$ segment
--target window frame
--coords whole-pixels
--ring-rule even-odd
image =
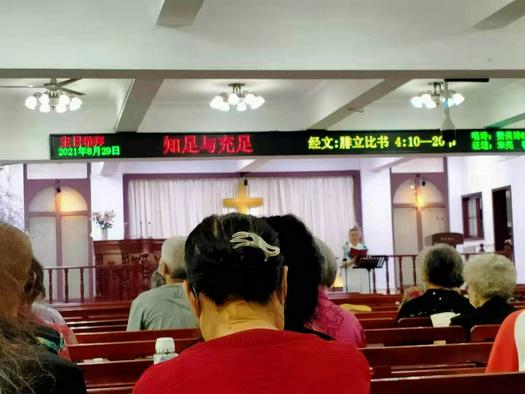
[[[477,192],[461,196],[463,228],[464,240],[483,240],[484,238],[483,208],[483,198],[481,192]],[[477,235],[473,236],[470,234],[469,225],[469,221],[473,218],[469,216],[469,202],[475,198],[476,204],[476,210],[477,214],[475,218],[477,227]]]

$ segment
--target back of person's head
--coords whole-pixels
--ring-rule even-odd
[[[0,362],[0,393],[7,393],[34,392],[33,388],[43,379],[50,378],[40,371],[40,367],[35,350],[30,344],[32,336],[28,328],[19,321],[17,315],[25,299],[24,288],[29,279],[29,274],[32,258],[32,248],[28,237],[20,230],[8,224],[0,223]]]
[[[467,285],[475,291],[480,296],[486,299],[497,297],[508,299],[513,295],[517,280],[516,270],[514,264],[505,257],[501,255],[487,253],[471,257],[465,265],[463,273]]]
[[[157,271],[155,271],[151,273],[150,284],[151,289],[153,289],[157,288],[166,284],[165,278]]]
[[[448,245],[440,244],[426,249],[422,259],[422,272],[421,276],[423,280],[433,285],[451,289],[463,285],[463,278],[462,274],[463,268],[463,261],[456,249]]]
[[[276,232],[262,220],[248,215],[233,213],[222,216],[210,216],[204,219],[190,234],[186,242],[185,255],[187,270],[187,276],[189,283],[197,294],[203,294],[219,307],[229,301],[240,300],[262,304],[266,304],[274,293],[281,290],[283,263],[283,259],[278,250],[279,243]]]
[[[318,291],[321,281],[321,258],[313,237],[311,233],[299,219],[292,215],[268,217],[266,220],[278,234],[282,254],[285,260],[285,264],[288,268],[288,285],[285,312],[285,329],[293,331],[303,331],[305,324],[313,320],[318,301]]]
[[[24,288],[25,299],[27,304],[30,305],[34,303],[37,299],[45,297],[44,276],[43,267],[37,259],[33,257],[32,259],[31,266],[29,272],[29,278]]]
[[[321,261],[321,285],[327,287],[331,287],[335,281],[337,274],[337,261],[335,255],[329,246],[323,241],[315,237],[316,244],[320,253]]]
[[[0,225],[0,276],[1,280],[0,285],[0,317],[11,316],[16,315],[21,304],[24,300],[24,287],[29,279],[29,272],[32,260],[32,249],[30,241],[26,234],[11,225],[4,223]]]
[[[184,256],[186,237],[176,236],[165,240],[162,246],[159,264],[165,264],[169,271],[169,276],[173,279],[186,279],[186,269]]]

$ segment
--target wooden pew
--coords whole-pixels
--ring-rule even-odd
[[[407,318],[402,318],[397,322],[397,326],[400,327],[432,327],[432,322],[430,318],[431,317],[409,317]]]
[[[500,326],[501,325],[480,325],[472,327],[470,334],[470,342],[493,342],[496,336]]]
[[[466,333],[462,326],[453,326],[451,327],[419,327],[397,328],[375,329],[365,329],[365,333],[368,345],[377,344],[388,346],[416,345],[423,344],[432,344],[435,340],[446,341],[449,343],[456,343],[465,342],[466,337]]]
[[[110,319],[91,320],[71,321],[68,322],[68,326],[72,329],[79,327],[97,326],[120,325],[127,325],[128,320],[127,318],[123,319],[119,318],[114,318]]]
[[[131,394],[133,390],[134,385],[124,384],[126,385],[112,386],[92,387],[87,389],[87,393],[89,394],[93,393],[94,394]]]
[[[464,343],[460,344],[432,345],[378,347],[361,348],[361,350],[367,359],[374,372],[373,373],[375,378],[391,376],[393,369],[404,370],[410,370],[417,366],[417,368],[425,367],[429,369],[437,367],[455,368],[456,366],[471,367],[485,366],[488,360],[492,345],[492,343]]]
[[[115,385],[128,386],[134,385],[146,369],[154,363],[149,359],[140,359],[138,360],[127,360],[90,363],[78,363],[84,374],[84,378],[87,386],[92,387],[96,386],[101,387],[107,386],[114,387]]]
[[[374,318],[370,319],[363,319],[359,320],[361,324],[364,329],[385,328],[392,328],[396,326],[396,323],[394,318]]]
[[[373,379],[371,386],[371,394],[430,394],[459,393],[492,394],[502,392],[509,393],[523,393],[525,386],[525,373],[490,374],[457,375],[437,376],[418,378],[417,377],[405,378]]]
[[[360,320],[364,319],[379,318],[396,318],[398,312],[396,311],[379,311],[375,312],[374,311],[370,312],[359,312],[355,313],[355,316]]]
[[[127,302],[109,303],[78,304],[63,304],[61,305],[53,304],[53,307],[59,311],[65,319],[72,317],[80,317],[85,320],[102,315],[109,316],[118,314],[128,316],[131,304],[128,300]]]
[[[155,352],[155,340],[147,340],[145,341],[113,342],[111,343],[97,343],[81,344],[68,346],[68,350],[72,361],[76,362],[98,358],[101,358],[113,361],[120,360],[129,360],[152,357]],[[198,339],[192,338],[180,339],[175,340],[175,348],[178,354],[196,343]]]
[[[125,331],[127,327],[127,325],[104,325],[100,326],[83,326],[73,327],[72,330],[75,335],[79,334],[88,333],[102,332],[115,331]]]
[[[196,338],[200,337],[200,329],[171,329],[169,330],[155,330],[133,331],[103,332],[77,334],[76,337],[79,344],[84,343],[98,343],[119,342],[140,341],[155,340],[159,337],[172,337],[176,340],[181,339]]]

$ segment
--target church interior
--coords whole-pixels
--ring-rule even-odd
[[[17,291],[9,279],[0,285],[0,321],[25,329],[27,321],[47,327],[45,344],[58,340],[52,366],[66,360],[70,383],[57,373],[51,387],[26,392],[48,393],[177,393],[187,389],[197,393],[318,393],[334,389],[344,393],[483,393],[525,392],[525,267],[525,71],[525,0],[414,1],[210,0],[57,1],[51,4],[31,0],[2,4],[0,82],[0,275],[7,277],[28,264],[20,290],[41,288],[33,306],[4,314]],[[262,384],[261,377],[271,375],[263,355],[237,374],[227,368],[236,356],[238,365],[254,346],[226,340],[233,336],[269,330],[265,316],[282,307],[281,316],[270,330],[290,332],[323,355],[318,363],[296,359],[298,349],[283,337],[262,336],[258,339],[282,347],[289,367]],[[36,385],[11,356],[15,345],[9,330],[0,327],[0,392],[21,392]],[[307,288],[315,275],[313,310],[296,328],[292,312],[310,302]],[[341,346],[347,355],[332,371],[320,364],[333,362],[326,341]],[[221,286],[223,274],[226,297],[216,302],[207,286]],[[273,287],[265,302],[254,302],[250,297],[267,285]],[[337,376],[345,364],[355,387]],[[344,317],[321,325],[321,312]],[[239,313],[243,322],[223,323],[229,313]],[[278,266],[273,282],[260,272]],[[213,231],[199,238],[209,220],[215,221]],[[166,302],[158,324],[147,324]],[[197,366],[223,363],[203,374]],[[57,312],[51,322],[36,311]],[[172,351],[159,350],[167,337]],[[213,250],[221,258],[202,257]],[[42,333],[30,331],[42,345]],[[171,353],[180,357],[162,362]],[[326,269],[331,279],[323,283]]]

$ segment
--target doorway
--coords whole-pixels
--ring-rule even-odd
[[[392,209],[393,221],[394,251],[395,255],[415,255],[429,243],[430,236],[435,233],[446,232],[448,228],[445,193],[440,189],[441,174],[392,174],[392,180],[393,191],[392,200],[393,204]],[[397,288],[403,288],[413,285],[416,279],[415,261],[409,256],[401,258],[401,262],[395,266],[395,280]]]
[[[510,241],[510,245],[513,245],[513,231],[512,208],[512,199],[511,186],[504,187],[492,190],[493,212],[494,234],[494,249],[497,251],[501,251],[505,249],[506,243]]]

